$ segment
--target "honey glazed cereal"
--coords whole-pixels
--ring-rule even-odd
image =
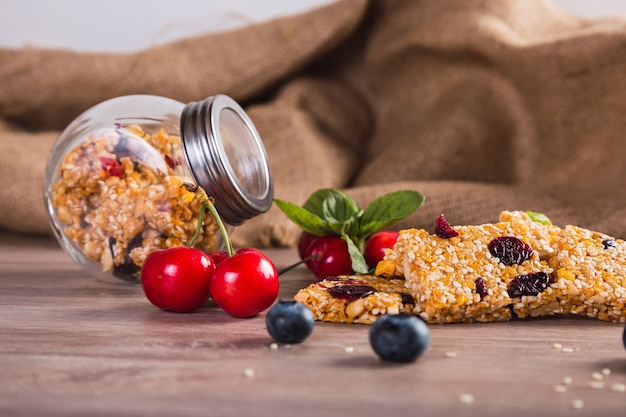
[[[551,224],[539,224],[522,211],[505,211],[500,214],[499,222],[474,226],[453,226],[453,235],[442,237],[422,229],[403,229],[395,245],[378,265],[374,276],[341,277],[340,280],[360,280],[363,284],[375,288],[366,296],[380,301],[386,296],[407,293],[412,297],[412,304],[398,303],[387,312],[396,313],[404,309],[430,323],[484,322],[503,321],[519,318],[566,314],[582,315],[607,321],[626,322],[626,242],[609,236],[571,225],[561,228]],[[351,319],[348,306],[355,301],[333,296],[325,287],[325,281],[311,284],[296,295],[296,299],[309,306],[318,320],[345,322],[364,322]],[[358,314],[374,321],[390,303],[377,301],[373,303],[364,303]],[[379,284],[381,278],[393,283],[393,288]]]
[[[58,178],[53,184],[52,201],[67,238],[90,260],[99,264],[103,272],[111,272],[117,277],[128,280],[136,280],[146,256],[154,250],[187,245],[194,235],[199,217],[200,203],[193,193],[181,185],[193,181],[184,169],[180,160],[182,153],[180,136],[169,134],[162,128],[150,135],[138,125],[127,125],[103,130],[91,136],[67,154],[58,167]],[[217,245],[217,225],[213,216],[205,216],[201,230],[194,246],[206,251],[214,250]]]

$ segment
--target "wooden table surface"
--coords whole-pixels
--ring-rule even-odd
[[[193,314],[168,313],[153,307],[144,297],[140,286],[114,285],[94,280],[77,267],[53,240],[0,234],[0,416],[336,416],[623,416],[626,412],[626,393],[618,391],[626,382],[626,351],[622,343],[623,325],[579,318],[554,318],[484,324],[431,325],[431,347],[417,362],[406,366],[384,363],[375,356],[368,342],[369,326],[317,323],[312,335],[302,344],[272,349],[262,314],[252,319],[234,319],[210,305]],[[302,266],[281,276],[281,297],[289,298],[313,278]],[[280,269],[297,259],[294,248],[267,251]],[[565,392],[554,391],[557,384],[567,388]]]

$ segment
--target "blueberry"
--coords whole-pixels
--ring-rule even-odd
[[[425,322],[417,317],[404,314],[398,315],[386,315],[381,317],[374,322],[370,329],[369,336],[370,344],[377,355],[383,360],[391,362],[408,363],[413,362],[423,354],[428,348],[430,341],[430,334],[429,329]]]
[[[275,340],[281,343],[295,344],[304,341],[313,331],[315,321],[313,314],[310,309],[303,304],[293,300],[279,300],[268,312],[266,316],[266,324],[268,332]]]

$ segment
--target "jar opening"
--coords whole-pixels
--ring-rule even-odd
[[[237,225],[250,218],[267,211],[271,206],[273,198],[273,186],[266,153],[259,134],[244,110],[230,97],[223,95],[216,95],[202,101],[186,104],[181,116],[181,135],[186,157],[195,179],[215,201],[216,208],[227,223]]]

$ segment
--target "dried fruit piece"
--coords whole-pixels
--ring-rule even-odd
[[[544,272],[535,273],[524,275],[518,275],[509,283],[507,292],[511,298],[516,298],[524,296],[533,296],[542,292],[547,288],[549,281],[548,275]]]
[[[476,292],[480,295],[480,299],[482,300],[487,294],[488,296],[488,290],[487,285],[483,277],[478,277],[475,281]]]
[[[120,164],[116,159],[108,157],[100,157],[99,160],[101,168],[110,176],[114,176],[122,178],[124,173],[122,166]]]
[[[435,221],[435,233],[438,237],[443,238],[449,238],[456,237],[460,234],[455,230],[452,227],[444,217],[442,213]]]
[[[493,256],[499,258],[500,261],[506,265],[519,265],[530,258],[533,254],[533,249],[527,244],[515,237],[511,236],[501,236],[493,239],[488,245],[488,249]]]
[[[335,298],[351,301],[361,298],[363,298],[377,291],[376,289],[370,286],[366,285],[355,285],[350,284],[346,285],[339,285],[334,287],[328,288],[328,292]]]

